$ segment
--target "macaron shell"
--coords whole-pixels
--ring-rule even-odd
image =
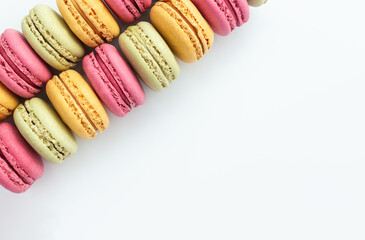
[[[15,94],[14,94],[8,89],[0,82],[0,121],[1,121],[10,116],[19,103],[19,99],[17,98]]]
[[[75,137],[62,121],[55,111],[43,100],[39,98],[33,98],[28,101],[32,109],[38,120],[47,132],[53,137],[57,144],[61,145],[68,153],[74,154],[77,150],[77,145]],[[21,114],[21,107],[25,107],[21,103],[14,112],[14,121],[18,129],[22,135],[31,146],[44,158],[51,162],[56,163],[63,163],[47,146],[37,135],[24,120]]]
[[[258,7],[266,3],[267,3],[268,0],[248,0],[248,4],[252,7]]]
[[[78,136],[84,139],[89,139],[94,137],[97,135],[97,131],[101,133],[109,126],[109,118],[102,104],[92,89],[81,75],[75,71],[69,70],[60,74],[59,78],[56,76],[48,82],[46,89],[48,97],[63,120]]]
[[[44,172],[44,167],[43,162],[40,155],[35,152],[31,147],[25,140],[15,126],[9,123],[2,123],[0,126],[0,140],[5,147],[8,154],[12,156],[14,162],[10,163],[15,171],[16,170],[21,177],[26,180],[28,184],[32,184],[38,179],[42,177]]]

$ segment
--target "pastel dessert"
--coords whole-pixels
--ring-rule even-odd
[[[119,27],[117,23],[108,9],[101,0],[57,0],[57,5],[61,14],[70,28],[80,40],[88,46],[93,48],[101,44],[106,42],[110,42],[119,35],[120,31]]]
[[[12,29],[6,29],[0,37],[0,81],[9,89],[16,94],[24,98],[30,98],[37,94],[46,83],[52,76],[50,71],[45,64],[33,50],[29,45],[21,33]]]
[[[15,126],[9,123],[2,123],[0,126],[0,185],[12,192],[17,193],[22,193],[29,189],[35,181],[43,176],[44,168],[43,162],[40,155],[34,151],[30,145],[23,138]]]
[[[40,4],[36,6],[30,11],[29,15],[24,18],[22,22],[22,30],[25,37],[29,43],[42,59],[55,69],[62,71],[74,67],[79,60],[84,56],[84,49],[82,44],[69,29],[61,16],[48,6]]]
[[[141,14],[151,7],[152,3],[152,0],[104,0],[105,2],[112,10],[117,16],[120,20],[126,23],[131,23],[137,20],[141,17]]]
[[[220,35],[225,36],[232,32],[236,27],[240,27],[249,20],[249,6],[246,0],[191,0],[209,23],[213,30],[215,32]]]
[[[19,105],[14,112],[14,121],[19,131],[25,139],[42,157],[51,162],[56,163],[62,163],[67,158],[73,155],[77,150],[77,145],[75,137],[62,121],[52,107],[43,100],[39,98],[33,98],[24,102],[24,104]]]
[[[64,72],[63,72],[58,76],[54,76],[47,84],[46,89],[47,95],[58,113],[62,119],[70,128],[75,134],[84,139],[94,138],[99,133],[101,133],[109,127],[109,119],[104,107],[93,90],[83,77],[77,72],[73,70],[69,70]]]
[[[103,44],[95,49],[95,51],[85,57],[83,61],[83,68],[91,84],[101,99],[111,112],[120,117],[124,117],[128,113],[134,108],[142,105],[145,101],[145,94],[142,87],[135,74],[126,61],[122,57],[114,46],[109,44]]]
[[[146,22],[141,22],[134,26],[129,27],[119,38],[119,44],[124,54],[131,64],[139,76],[145,83],[150,88],[155,91],[161,91],[169,86],[180,74],[180,68],[172,52],[162,37],[150,23]]]
[[[248,4],[253,7],[258,7],[266,3],[267,3],[268,0],[248,0]]]
[[[13,113],[14,109],[18,106],[19,102],[19,99],[8,89],[1,83],[0,84],[0,121],[1,121],[7,118]]]
[[[165,40],[177,57],[187,63],[192,63],[202,58],[204,54],[206,54],[213,44],[214,34],[211,28],[195,6],[188,0],[161,0],[154,5],[151,10],[150,15],[152,23]]]

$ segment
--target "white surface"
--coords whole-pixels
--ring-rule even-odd
[[[170,240],[238,240],[364,239],[365,209],[365,151],[365,68],[364,1],[314,0],[299,1],[287,0],[271,0],[265,7],[253,9],[250,22],[227,37],[217,37],[213,48],[203,60],[194,64],[181,64],[182,75],[170,88],[159,94],[146,89],[147,103],[121,120],[111,115],[111,125],[108,131],[91,141],[79,140],[79,152],[61,166],[45,163],[45,175],[25,194],[15,195],[0,188],[0,240],[124,239],[129,240],[163,239]],[[0,10],[0,30],[10,27],[20,29],[21,18],[37,3],[46,3],[56,9],[55,0],[8,1]]]

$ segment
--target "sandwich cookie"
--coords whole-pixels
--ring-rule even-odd
[[[268,0],[248,0],[248,4],[253,7],[258,7],[266,3],[267,3]]]
[[[152,25],[147,22],[141,22],[134,26],[129,27],[119,38],[119,44],[123,52],[139,76],[145,83],[150,88],[155,91],[161,91],[169,86],[172,82],[175,79],[179,76],[180,72],[179,66],[172,52],[164,40]]]
[[[145,101],[145,94],[141,85],[135,74],[126,61],[124,60],[115,47],[109,44],[102,44],[93,52],[84,58],[83,63],[83,68],[91,84],[101,99],[111,112],[120,117],[123,117],[134,108],[142,105]]]
[[[55,69],[62,71],[74,67],[79,60],[84,56],[84,49],[82,44],[69,29],[59,14],[49,7],[45,5],[37,5],[31,10],[29,15],[24,18],[22,22],[22,30],[25,37],[29,43],[42,59]]]
[[[220,35],[225,36],[232,32],[236,27],[240,27],[249,20],[249,6],[246,0],[191,0],[199,10],[215,32]]]
[[[131,23],[140,18],[142,13],[144,12],[151,7],[152,3],[152,0],[104,0],[106,4],[110,7],[120,20],[126,23]]]
[[[52,76],[50,71],[45,64],[33,50],[29,45],[21,33],[12,29],[6,29],[0,37],[0,80],[5,86],[16,94],[24,98],[30,98],[37,94],[46,83]]]
[[[1,83],[0,84],[0,121],[4,120],[12,114],[14,109],[18,106],[19,102],[19,99],[9,90]]]
[[[15,126],[9,123],[2,123],[0,126],[0,185],[1,185],[10,191],[16,193],[21,193],[29,189],[36,180],[42,177],[44,170],[44,166],[40,155],[34,151],[21,135]]]
[[[75,137],[62,121],[52,107],[43,100],[39,98],[32,98],[31,100],[27,100],[24,104],[19,105],[14,112],[14,121],[18,129],[27,142],[44,158],[49,161],[55,163],[61,163],[68,157],[72,156],[77,150],[77,145]]]
[[[78,38],[88,46],[93,48],[105,42],[110,42],[119,35],[120,31],[119,27],[117,23],[108,9],[101,0],[57,0],[57,5],[61,14],[70,28],[75,34]]]
[[[214,34],[211,28],[191,1],[187,0],[161,0],[154,5],[151,10],[150,15],[152,23],[165,40],[175,54],[183,61],[187,63],[192,63],[202,58],[204,54],[206,54],[213,44]]]
[[[77,72],[73,70],[67,70],[69,71],[62,72],[59,77],[55,76],[47,83],[46,90],[48,97],[64,122],[81,138],[86,139],[94,138],[98,133],[102,133],[109,125],[109,119],[104,107],[90,86],[82,76]]]

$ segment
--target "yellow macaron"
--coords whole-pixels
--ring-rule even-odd
[[[94,138],[98,133],[102,133],[109,125],[109,119],[105,109],[93,90],[83,77],[77,72],[73,70],[69,70],[61,73],[59,76],[55,76],[47,83],[46,90],[48,96],[53,105],[60,116],[65,123],[75,134],[84,139]]]
[[[61,14],[66,22],[70,28],[79,39],[89,47],[96,47],[101,44],[106,42],[110,42],[119,35],[120,29],[116,21],[108,9],[101,0],[57,0],[57,5]]]
[[[192,63],[201,59],[204,54],[206,54],[213,44],[214,38],[214,32],[198,10],[190,0],[161,0],[155,4],[155,6],[151,8],[150,16],[152,23],[163,37],[177,57],[183,61],[188,63]]]
[[[4,120],[12,114],[14,109],[18,106],[19,102],[19,101],[15,94],[14,94],[1,83],[0,84],[0,121]]]

